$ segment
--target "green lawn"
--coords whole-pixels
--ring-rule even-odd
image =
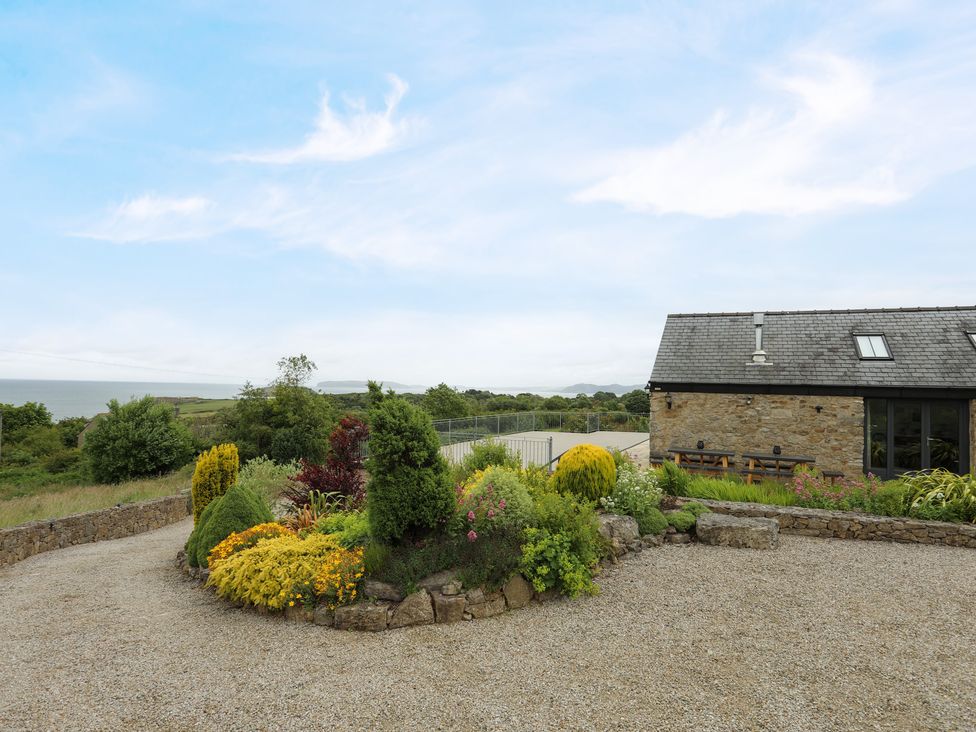
[[[233,407],[237,400],[235,399],[201,399],[197,400],[179,403],[179,413],[182,415],[194,415],[213,414]]]
[[[35,520],[56,518],[113,506],[120,503],[131,503],[154,498],[178,494],[181,490],[189,488],[193,468],[192,464],[170,474],[159,477],[131,481],[119,484],[81,485],[52,484],[38,487],[32,495],[20,496],[0,500],[0,528]]]

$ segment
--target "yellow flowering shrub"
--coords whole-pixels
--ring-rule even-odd
[[[259,524],[243,531],[231,533],[228,537],[215,546],[208,555],[208,565],[211,570],[221,561],[235,553],[255,545],[261,540],[280,536],[295,535],[295,532],[277,523],[272,522]]]
[[[605,448],[590,444],[579,444],[566,451],[561,457],[551,480],[552,486],[560,493],[573,495],[589,500],[596,500],[610,494],[616,485],[616,465],[611,454]]]
[[[313,533],[304,539],[292,534],[284,535],[260,541],[255,545],[232,554],[217,563],[211,571],[207,584],[214,587],[219,595],[227,599],[266,607],[273,610],[280,610],[293,600],[292,591],[296,586],[313,584],[325,560],[339,548],[334,537]]]
[[[194,523],[198,522],[202,512],[210,502],[223,495],[237,482],[239,470],[239,454],[235,444],[222,444],[213,447],[198,457],[191,482],[191,491],[193,507]]]
[[[314,587],[318,596],[326,601],[331,609],[353,602],[357,598],[359,584],[364,574],[363,549],[359,546],[351,551],[340,547],[328,555],[316,575]]]

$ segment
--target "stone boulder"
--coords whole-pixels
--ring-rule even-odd
[[[460,622],[463,618],[466,599],[464,595],[446,596],[438,592],[432,593],[436,618],[436,623],[447,623]]]
[[[371,579],[367,579],[364,583],[362,596],[379,600],[398,602],[404,599],[404,595],[399,589],[392,584]]]
[[[529,604],[534,594],[534,588],[519,574],[515,574],[508,580],[502,588],[502,592],[504,596],[507,606],[512,609],[522,608]]]
[[[746,518],[711,512],[698,517],[696,532],[697,537],[700,543],[740,548],[771,549],[778,547],[779,525],[775,519],[767,518]]]
[[[504,595],[500,592],[488,593],[483,593],[480,589],[473,592],[469,592],[465,609],[465,613],[475,619],[479,619],[489,617],[503,613],[506,608],[506,603]],[[481,601],[472,602],[473,599]]]
[[[612,544],[618,544],[625,547],[632,542],[641,540],[637,521],[633,517],[613,514],[600,514],[598,518],[599,522],[599,533]]]
[[[444,586],[458,582],[455,571],[449,570],[445,570],[428,576],[417,582],[417,586],[430,592],[442,592],[444,594],[457,594],[457,592],[443,592]],[[459,582],[457,587],[460,588]]]
[[[314,609],[313,620],[314,624],[322,626],[330,627],[334,624],[335,618],[335,612],[326,605],[319,605]]]
[[[432,624],[434,620],[434,612],[431,597],[426,590],[422,589],[405,598],[395,609],[389,623],[390,629],[410,626]]]
[[[340,630],[380,631],[387,629],[388,613],[389,605],[385,603],[377,604],[367,604],[362,603],[352,605],[342,606],[336,609],[334,615],[334,623],[336,628]]]

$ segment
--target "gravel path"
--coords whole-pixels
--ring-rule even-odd
[[[254,730],[369,729],[803,730],[976,730],[976,552],[964,549],[786,537],[778,551],[762,552],[691,545],[648,550],[604,575],[600,597],[539,605],[488,620],[367,635],[306,626],[232,609],[184,580],[172,563],[191,526],[185,521],[149,534],[42,554],[0,572],[0,729]]]

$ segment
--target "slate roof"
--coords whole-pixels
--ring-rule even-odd
[[[976,348],[965,333],[976,330],[976,306],[935,308],[765,312],[762,344],[771,365],[751,364],[755,343],[754,313],[674,314],[668,316],[651,377],[651,386],[665,386],[670,383],[699,384],[787,385],[961,389],[976,389]],[[863,361],[858,358],[853,333],[884,333],[894,359],[890,361]]]

